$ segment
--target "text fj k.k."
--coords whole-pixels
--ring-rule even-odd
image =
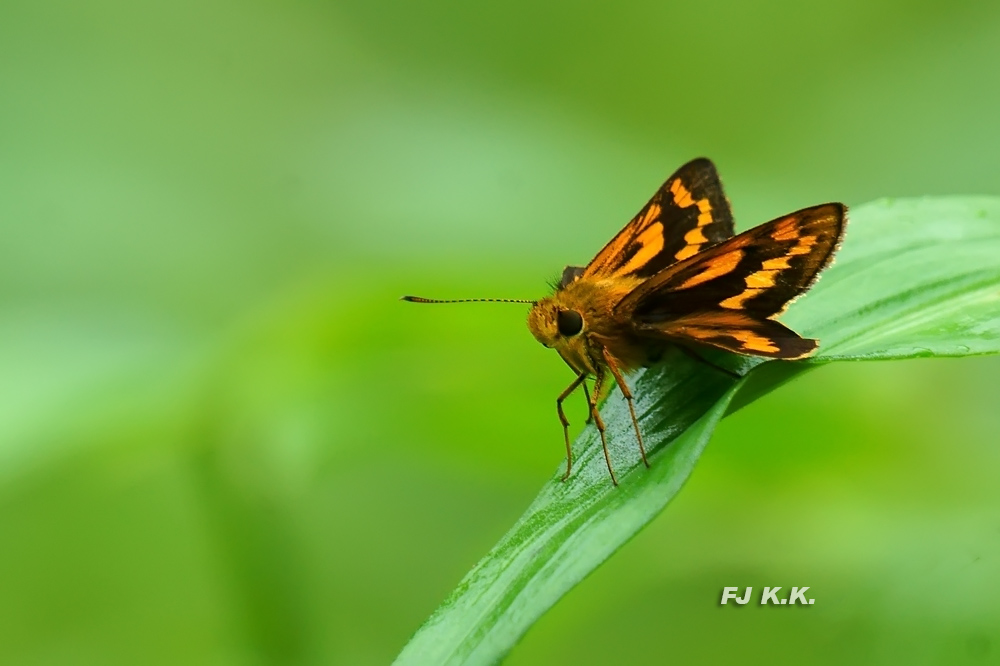
[[[805,597],[805,593],[810,587],[792,587],[788,596],[777,596],[782,587],[777,587],[764,587],[760,597],[760,605],[772,604],[777,605],[793,605],[797,604],[808,605],[813,604],[816,599]],[[753,587],[747,587],[742,595],[739,594],[740,587],[724,587],[720,604],[725,606],[730,600],[734,600],[737,604],[744,605],[750,601],[753,593]]]

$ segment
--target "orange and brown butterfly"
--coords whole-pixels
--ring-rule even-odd
[[[804,338],[775,320],[791,301],[806,291],[830,262],[842,238],[846,223],[846,206],[835,202],[798,210],[734,236],[732,213],[713,163],[703,158],[687,163],[674,173],[626,226],[585,267],[567,266],[553,294],[540,300],[502,299],[463,299],[446,301],[407,296],[402,300],[429,303],[481,301],[531,303],[527,325],[537,341],[556,350],[577,376],[557,399],[557,412],[564,429],[567,463],[564,481],[570,476],[572,456],[563,401],[582,385],[587,397],[591,417],[600,434],[612,483],[618,484],[608,452],[604,424],[596,407],[610,373],[627,401],[643,461],[649,465],[625,374],[657,359],[667,345],[676,345],[696,355],[699,347],[716,348],[739,354],[789,360],[804,358],[817,349],[818,340]],[[594,391],[587,391],[586,378],[594,376]]]

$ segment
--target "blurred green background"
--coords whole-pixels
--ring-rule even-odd
[[[383,664],[519,515],[564,455],[552,400],[571,377],[562,363],[524,330],[524,306],[408,307],[400,295],[538,297],[566,263],[585,263],[683,161],[704,154],[719,165],[741,229],[818,201],[1000,192],[1000,4],[984,2],[532,3],[305,1],[35,2],[3,0],[0,17],[0,664]],[[724,421],[687,488],[665,513],[546,616],[511,655],[510,664],[806,661],[810,663],[1000,663],[1000,358],[826,366]],[[722,586],[808,586],[816,604],[805,608],[718,607]],[[579,428],[583,403],[569,406]]]

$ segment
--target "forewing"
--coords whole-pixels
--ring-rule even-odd
[[[733,223],[731,211],[716,170],[710,159],[700,158],[686,164],[670,177],[642,209],[597,255],[584,270],[583,278],[621,277],[649,278],[670,265],[694,255],[703,249],[732,237]]]
[[[630,319],[635,326],[656,331],[673,338],[688,338],[741,353],[784,358],[797,358],[811,351],[815,344],[807,349],[801,344],[804,340],[785,327],[769,320],[784,310],[790,302],[809,288],[823,268],[829,264],[842,237],[846,221],[846,208],[841,204],[831,203],[800,210],[750,230],[671,266],[639,286],[618,303],[616,312]],[[754,338],[768,339],[771,344],[766,344]]]

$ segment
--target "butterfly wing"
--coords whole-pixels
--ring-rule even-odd
[[[732,237],[734,232],[732,214],[713,163],[706,158],[699,158],[684,165],[673,174],[634,218],[606,245],[577,277],[598,278],[617,277],[648,278],[670,265],[687,258],[712,245]]]
[[[804,357],[815,349],[819,342],[803,338],[773,319],[813,284],[821,270],[829,264],[841,240],[846,223],[846,207],[836,202],[800,210],[752,229],[670,266],[634,289],[615,306],[615,312],[633,321],[637,331],[659,335],[675,340],[688,340],[743,354],[789,359]]]

